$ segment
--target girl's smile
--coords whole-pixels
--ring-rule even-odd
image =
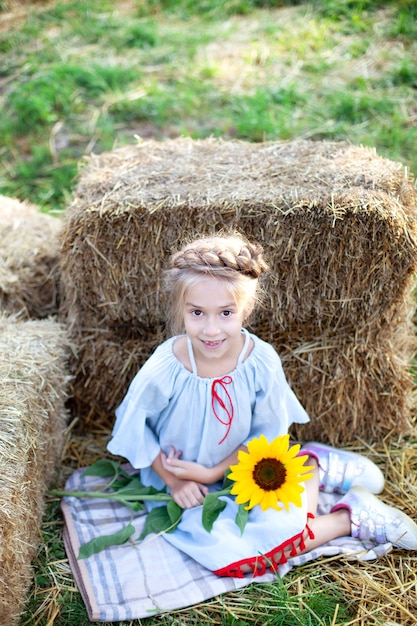
[[[224,341],[224,340],[220,341],[213,342],[209,341],[203,341],[204,345],[209,349],[214,349],[222,345]]]

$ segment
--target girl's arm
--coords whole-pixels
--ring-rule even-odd
[[[233,452],[216,466],[208,468],[201,464],[189,461],[184,461],[180,459],[181,451],[176,451],[172,445],[168,455],[161,451],[159,457],[165,475],[167,474],[182,480],[192,480],[204,484],[212,484],[222,479],[226,471],[230,465],[237,463],[239,450],[248,450],[243,444]]]
[[[161,478],[170,490],[172,496],[175,502],[183,509],[193,507],[202,504],[205,496],[208,492],[208,488],[204,485],[194,480],[189,480],[176,477],[173,473],[164,468],[162,458],[163,453],[161,451],[152,464],[152,468]]]

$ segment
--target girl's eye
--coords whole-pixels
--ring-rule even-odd
[[[226,310],[222,312],[223,317],[228,317],[232,315],[232,311],[228,310]]]
[[[203,314],[201,310],[193,310],[192,313],[192,315],[198,317],[202,315]]]

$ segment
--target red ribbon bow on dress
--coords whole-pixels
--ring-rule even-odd
[[[219,379],[215,379],[212,383],[211,392],[212,390],[212,410],[217,420],[226,427],[226,432],[222,439],[218,442],[219,446],[227,437],[230,431],[234,415],[234,408],[231,397],[226,386],[234,382],[230,376],[225,376]],[[225,399],[220,396],[216,389],[219,386],[223,390]],[[218,406],[223,411],[224,417],[218,412]]]

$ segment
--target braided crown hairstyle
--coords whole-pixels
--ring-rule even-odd
[[[263,256],[263,248],[246,240],[242,235],[235,233],[231,235],[220,235],[198,239],[186,245],[182,249],[171,256],[169,268],[165,273],[165,284],[169,299],[169,324],[172,334],[180,334],[184,332],[184,303],[187,290],[191,288],[198,282],[205,278],[215,278],[226,282],[234,301],[243,308],[245,319],[249,316],[259,299],[259,277],[269,268]]]

